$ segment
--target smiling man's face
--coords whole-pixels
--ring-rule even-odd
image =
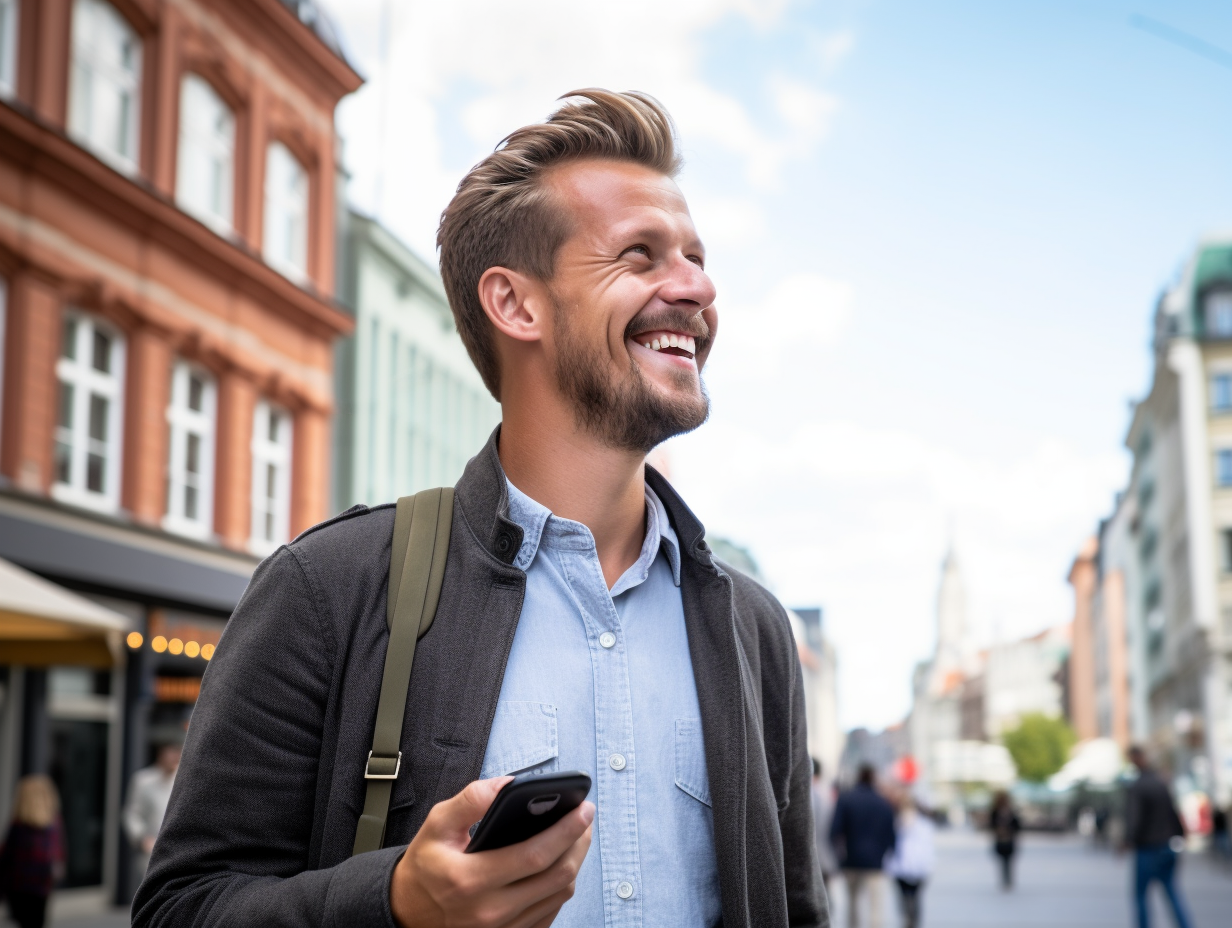
[[[646,452],[670,436],[692,430],[705,421],[709,406],[700,375],[717,330],[714,287],[704,270],[704,250],[680,190],[669,177],[634,163],[593,160],[579,161],[554,169],[545,180],[555,199],[570,212],[572,232],[557,253],[553,278],[549,285],[554,307],[549,344],[560,388],[574,403],[580,425],[620,449]]]

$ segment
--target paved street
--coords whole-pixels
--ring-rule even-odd
[[[964,831],[939,833],[938,870],[924,893],[923,923],[928,928],[1129,928],[1133,923],[1129,878],[1129,858],[1094,849],[1076,836],[1026,834],[1018,860],[1016,890],[1005,894],[996,886],[996,861],[990,853],[986,836]],[[1232,871],[1217,873],[1204,858],[1187,858],[1182,867],[1181,882],[1196,928],[1226,928],[1232,918]],[[840,881],[833,894],[834,925],[846,926],[845,895]],[[889,914],[885,928],[899,925],[896,897],[884,900]],[[1160,900],[1156,900],[1156,927],[1173,925]]]
[[[1011,893],[1003,893],[996,887],[996,869],[985,836],[959,831],[940,833],[938,870],[924,895],[924,925],[928,928],[1129,928],[1133,925],[1128,876],[1129,859],[1093,849],[1076,836],[1026,835],[1018,863],[1018,887]],[[1205,858],[1189,858],[1183,864],[1181,882],[1194,919],[1194,928],[1226,928],[1232,912],[1232,870],[1217,873]],[[54,928],[122,928],[128,924],[126,911],[92,918],[55,919]],[[839,880],[833,894],[835,928],[845,926],[845,894]],[[884,928],[895,928],[899,924],[896,899],[888,894],[883,903],[888,916]],[[1155,926],[1163,928],[1173,923],[1157,898]]]

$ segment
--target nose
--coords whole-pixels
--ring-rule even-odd
[[[658,293],[660,299],[671,305],[693,305],[699,310],[706,309],[714,303],[717,293],[715,286],[702,267],[682,255],[678,255],[670,264],[666,278]]]

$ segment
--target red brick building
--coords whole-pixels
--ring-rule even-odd
[[[336,178],[335,105],[361,84],[327,23],[308,0],[0,0],[0,556],[110,604],[155,642],[155,627],[173,636],[177,621],[201,638],[216,637],[257,559],[328,513],[333,341],[351,330],[351,319],[334,305]],[[188,692],[154,678],[200,677],[203,659],[149,651],[150,639],[128,653],[128,670],[95,668],[88,686],[51,661],[6,662],[0,633],[0,754],[6,737],[15,748],[0,764],[0,807],[16,774],[56,768],[56,693],[77,686],[124,709],[125,732],[94,737],[124,754],[123,763],[106,760],[108,788],[98,814],[113,834],[121,783],[146,754],[142,725],[158,726],[152,694]],[[79,882],[120,883],[109,847],[96,862],[79,862]]]

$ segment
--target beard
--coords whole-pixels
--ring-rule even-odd
[[[699,374],[694,376],[685,371],[672,371],[671,376],[675,389],[669,397],[654,388],[632,356],[626,375],[621,379],[609,373],[609,363],[602,345],[590,343],[572,327],[568,308],[553,296],[553,307],[558,349],[555,370],[558,387],[572,403],[578,425],[614,449],[645,454],[669,438],[694,430],[707,420],[709,412],[709,398]],[[654,316],[660,327],[692,332],[701,320],[693,314],[671,313]],[[633,332],[632,321],[625,333],[626,343]],[[699,342],[708,341],[709,332],[699,333]]]

